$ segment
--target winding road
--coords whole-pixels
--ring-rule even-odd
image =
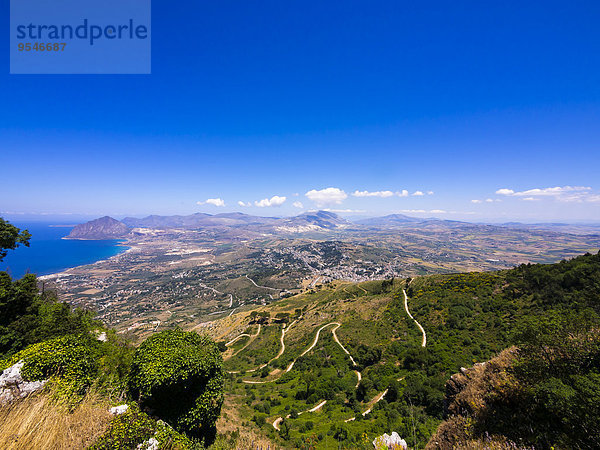
[[[327,400],[323,400],[318,404],[314,407],[312,408],[298,413],[298,415],[301,415],[305,413],[314,412],[318,411],[319,409],[327,403]],[[272,424],[274,428],[278,431],[280,431],[279,424],[283,421],[283,417],[278,417]],[[292,414],[288,414],[285,418],[290,418]]]
[[[297,360],[298,359],[306,354],[313,349],[316,345],[318,341],[320,333],[323,329],[333,324],[337,324],[339,327],[339,323],[332,322],[319,328],[317,332],[314,340],[310,346],[301,354],[290,363],[285,371],[285,373],[291,371],[294,365]]]
[[[404,297],[404,304],[405,310],[408,315],[416,324],[421,331],[422,333],[422,347],[426,347],[426,343],[427,339],[425,330],[424,329],[418,321],[413,317],[408,308],[408,298],[405,290],[404,289],[402,290]]]
[[[280,357],[285,351],[285,347],[284,338],[286,333],[298,320],[294,320],[289,326],[283,326],[280,338],[281,348],[276,356],[267,362],[256,368],[247,370],[244,372],[255,372],[260,370],[267,366],[274,361]],[[241,380],[245,383],[250,384],[260,384],[267,383],[270,381],[259,381]],[[238,339],[244,336],[251,336],[247,334],[241,334],[228,343],[225,345],[228,345]],[[227,371],[227,373],[234,374],[239,374],[241,371]],[[260,323],[259,328],[256,335],[252,337],[256,337],[260,331]]]
[[[245,277],[252,282],[252,283],[255,287],[267,289],[278,291],[281,289],[277,288],[273,288],[271,287],[258,285],[257,283],[246,274]]]
[[[253,337],[257,337],[260,332],[261,328],[261,324],[258,324],[258,328],[257,332],[253,335],[247,334],[248,333],[243,333],[239,335],[224,345],[229,346],[231,345],[238,340],[243,337],[248,337],[252,338]]]
[[[314,339],[310,346],[291,362],[284,373],[291,371],[297,359],[305,355],[309,352],[317,345],[321,331],[330,326],[334,325],[331,331],[335,342],[339,345],[355,367],[357,366],[355,360],[345,347],[341,343],[336,333],[341,324],[337,322],[331,322],[322,326],[318,329]],[[413,317],[408,308],[408,297],[404,288],[403,290],[404,300],[404,307],[407,314],[415,323],[422,333],[422,347],[426,347],[427,339],[426,332],[419,322]],[[361,413],[363,417],[370,413],[373,407],[387,395],[389,389],[387,389],[377,395],[367,403],[367,409]],[[261,369],[280,357],[285,352],[285,344],[284,342],[285,332],[297,322],[295,321],[288,327],[283,329],[281,337],[281,349],[277,356],[257,369],[247,371],[252,372]],[[323,400],[314,407],[305,411],[299,413],[299,415],[304,413],[318,411],[328,400]],[[279,416],[272,424],[276,431],[280,431],[280,425],[284,418]],[[245,383],[252,384],[261,384],[271,382],[276,380],[264,381],[241,380]],[[358,370],[354,370],[357,376],[357,381],[356,388],[361,383],[362,375]],[[356,416],[345,420],[347,422],[356,420]],[[366,293],[368,293],[363,287],[357,286]],[[252,280],[245,276],[252,281],[255,286],[260,287]],[[239,372],[229,372],[233,374]],[[401,381],[403,377],[397,380]],[[286,418],[290,417],[289,413]]]
[[[335,332],[341,325],[339,322],[332,322],[322,326],[318,329],[314,339],[310,346],[289,364],[285,371],[282,374],[290,372],[294,366],[295,362],[301,357],[305,355],[313,349],[317,344],[322,330],[332,325],[336,326],[331,330],[335,341],[349,357],[354,366],[358,366],[345,347],[340,342]],[[281,344],[281,348],[277,356],[272,359],[268,362],[257,368],[245,371],[248,372],[255,372],[262,369],[281,356],[285,350],[285,345],[284,340],[285,334],[289,328],[296,323],[296,320],[287,327],[283,329],[280,340]],[[252,384],[263,384],[275,381],[275,380],[262,381],[246,380],[242,380],[243,383]],[[356,388],[363,377],[358,370],[354,370],[357,376],[357,381]],[[227,373],[241,373],[238,371],[230,371]]]
[[[333,337],[335,341],[342,349],[348,356],[354,366],[358,365],[345,347],[342,345],[337,336],[336,331],[341,325],[342,324],[337,323],[337,326],[334,328],[332,330]]]

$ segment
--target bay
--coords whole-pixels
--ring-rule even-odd
[[[7,271],[14,278],[20,278],[26,273],[34,273],[40,276],[60,272],[69,268],[92,263],[109,258],[125,251],[128,247],[121,245],[122,241],[118,240],[71,240],[61,239],[70,233],[73,225],[37,222],[33,223],[26,223],[10,222],[22,229],[27,229],[32,235],[30,242],[30,247],[19,246],[16,250],[9,250],[8,254],[0,264],[0,271]]]

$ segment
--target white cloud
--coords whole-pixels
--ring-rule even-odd
[[[485,201],[485,202],[490,203],[494,202],[494,200],[490,198],[487,198]]]
[[[250,207],[251,205],[251,203],[249,202],[238,201],[238,205],[242,207]]]
[[[520,192],[516,192],[512,195],[519,196],[551,196],[556,197],[561,196],[568,193],[578,192],[578,193],[590,191],[591,189],[590,187],[576,186],[568,186],[560,187],[556,187],[542,188],[543,189],[537,188],[528,190]]]
[[[305,196],[312,201],[316,203],[316,205],[320,207],[326,205],[341,204],[348,196],[344,191],[338,188],[330,187],[325,189],[317,190],[314,189],[306,192]]]
[[[482,201],[477,199],[473,199],[472,201],[471,199],[471,203],[478,204],[482,203]]]
[[[587,199],[588,202],[600,202],[600,194],[592,194],[594,195],[590,195]]]
[[[209,204],[218,207],[224,207],[225,205],[225,201],[220,198],[210,198],[205,201],[198,201],[197,204],[200,205]]]
[[[428,191],[427,190],[427,195],[434,195],[434,191],[430,191],[432,190]]]
[[[557,187],[537,188],[530,189],[523,191],[516,191],[504,188],[496,191],[497,194],[508,195],[518,197],[524,197],[523,200],[531,201],[531,199],[550,198],[565,202],[594,202],[598,201],[598,195],[592,192],[591,187],[581,186],[555,186]]]
[[[404,209],[406,210],[401,210],[402,213],[425,213],[428,211],[421,209]]]
[[[411,195],[414,196],[424,196],[425,194],[421,191],[418,190],[416,191]]]
[[[541,200],[538,198],[530,197],[526,197],[521,200],[528,201],[537,201]]]
[[[295,201],[294,203],[293,201],[293,206],[297,208],[304,208],[303,203],[299,201]]]
[[[400,197],[406,197],[410,194],[409,193],[405,188],[404,190],[396,192],[396,195]]]
[[[431,212],[430,213],[444,214],[448,212],[444,210],[434,209],[429,211]]]
[[[388,190],[380,191],[360,191],[356,190],[352,195],[352,196],[359,197],[376,197],[385,198],[393,196],[394,194],[393,192]]]
[[[254,205],[258,207],[271,207],[273,206],[278,207],[282,205],[286,200],[286,196],[278,196],[276,195],[270,198],[271,199],[266,198],[259,201],[254,201]]]

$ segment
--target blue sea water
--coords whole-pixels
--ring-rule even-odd
[[[88,264],[111,257],[124,251],[128,248],[118,244],[122,241],[114,240],[69,240],[61,239],[70,233],[72,226],[52,226],[56,223],[24,223],[10,222],[22,229],[27,229],[31,234],[30,247],[19,246],[16,250],[9,250],[8,254],[0,264],[0,271],[8,271],[13,278],[20,278],[26,273],[35,273],[40,276],[59,272],[72,267]]]

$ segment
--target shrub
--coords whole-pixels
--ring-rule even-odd
[[[142,405],[151,408],[158,417],[162,418],[171,424],[178,430],[209,441],[215,438],[215,423],[219,415],[223,401],[223,381],[222,358],[216,344],[208,337],[177,329],[157,333],[142,343],[135,352],[130,373],[129,388],[132,395],[140,400]]]

